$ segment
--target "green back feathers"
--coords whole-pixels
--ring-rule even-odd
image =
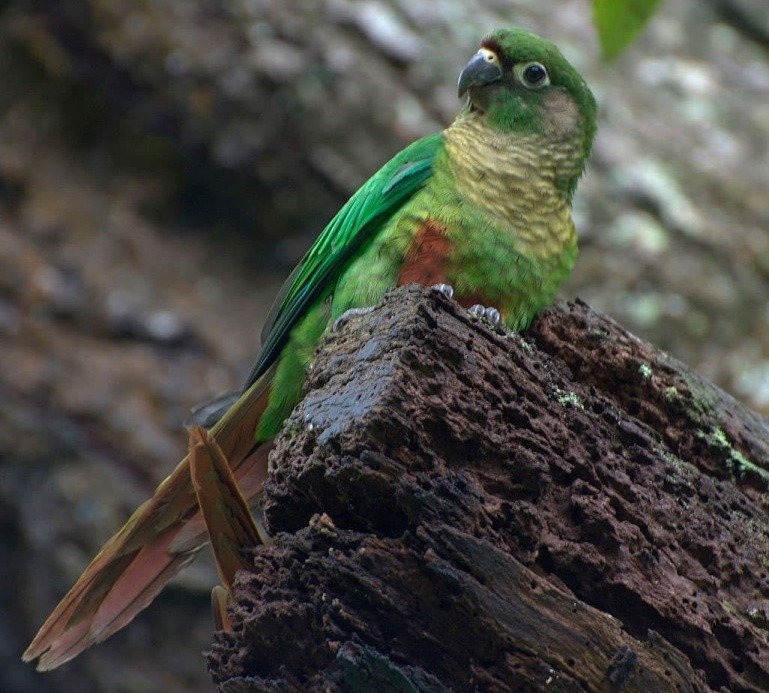
[[[274,362],[286,342],[291,331],[298,321],[314,303],[333,290],[336,280],[349,261],[426,181],[431,175],[433,162],[442,145],[442,134],[434,133],[414,142],[391,159],[356,192],[332,219],[288,278],[276,299],[262,332],[263,345],[247,381],[246,388],[255,382]]]

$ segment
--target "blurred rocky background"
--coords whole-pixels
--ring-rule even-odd
[[[0,591],[0,691],[207,691],[212,689],[200,652],[210,644],[209,590],[216,577],[200,560],[124,632],[53,674],[39,675],[18,660],[40,623],[103,542],[180,459],[187,441],[180,425],[191,405],[240,384],[258,347],[260,323],[281,280],[338,206],[368,175],[409,141],[448,123],[458,109],[454,79],[487,29],[518,23],[554,39],[594,87],[602,111],[596,150],[575,204],[582,248],[573,279],[562,293],[580,297],[684,361],[761,413],[769,412],[769,24],[764,0],[667,0],[638,41],[611,65],[600,61],[588,0],[389,0],[152,0],[8,0],[0,3]]]

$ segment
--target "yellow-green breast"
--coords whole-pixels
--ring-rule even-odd
[[[552,301],[556,291],[571,270],[576,254],[576,237],[567,194],[559,188],[558,175],[566,168],[581,165],[577,148],[568,142],[550,142],[542,136],[518,136],[489,131],[471,112],[459,117],[444,133],[444,147],[436,158],[431,179],[386,226],[340,278],[332,305],[335,316],[351,307],[374,304],[391,285],[415,282],[429,285],[444,281],[455,288],[455,297],[463,304],[481,303],[499,308],[507,326],[521,330],[541,307]]]

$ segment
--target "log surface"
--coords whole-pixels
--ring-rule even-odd
[[[232,633],[218,633],[209,656],[210,674],[223,690],[475,691],[492,690],[769,690],[769,495],[769,429],[766,422],[680,364],[581,303],[559,304],[543,313],[523,336],[488,327],[436,292],[408,287],[392,291],[376,311],[353,319],[324,343],[309,377],[306,398],[292,414],[273,454],[265,508],[275,544],[254,551],[254,571],[238,574]]]

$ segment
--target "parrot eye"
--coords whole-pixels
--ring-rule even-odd
[[[517,66],[515,70],[522,84],[529,89],[540,89],[550,84],[549,77],[546,69],[541,63],[533,62]]]

